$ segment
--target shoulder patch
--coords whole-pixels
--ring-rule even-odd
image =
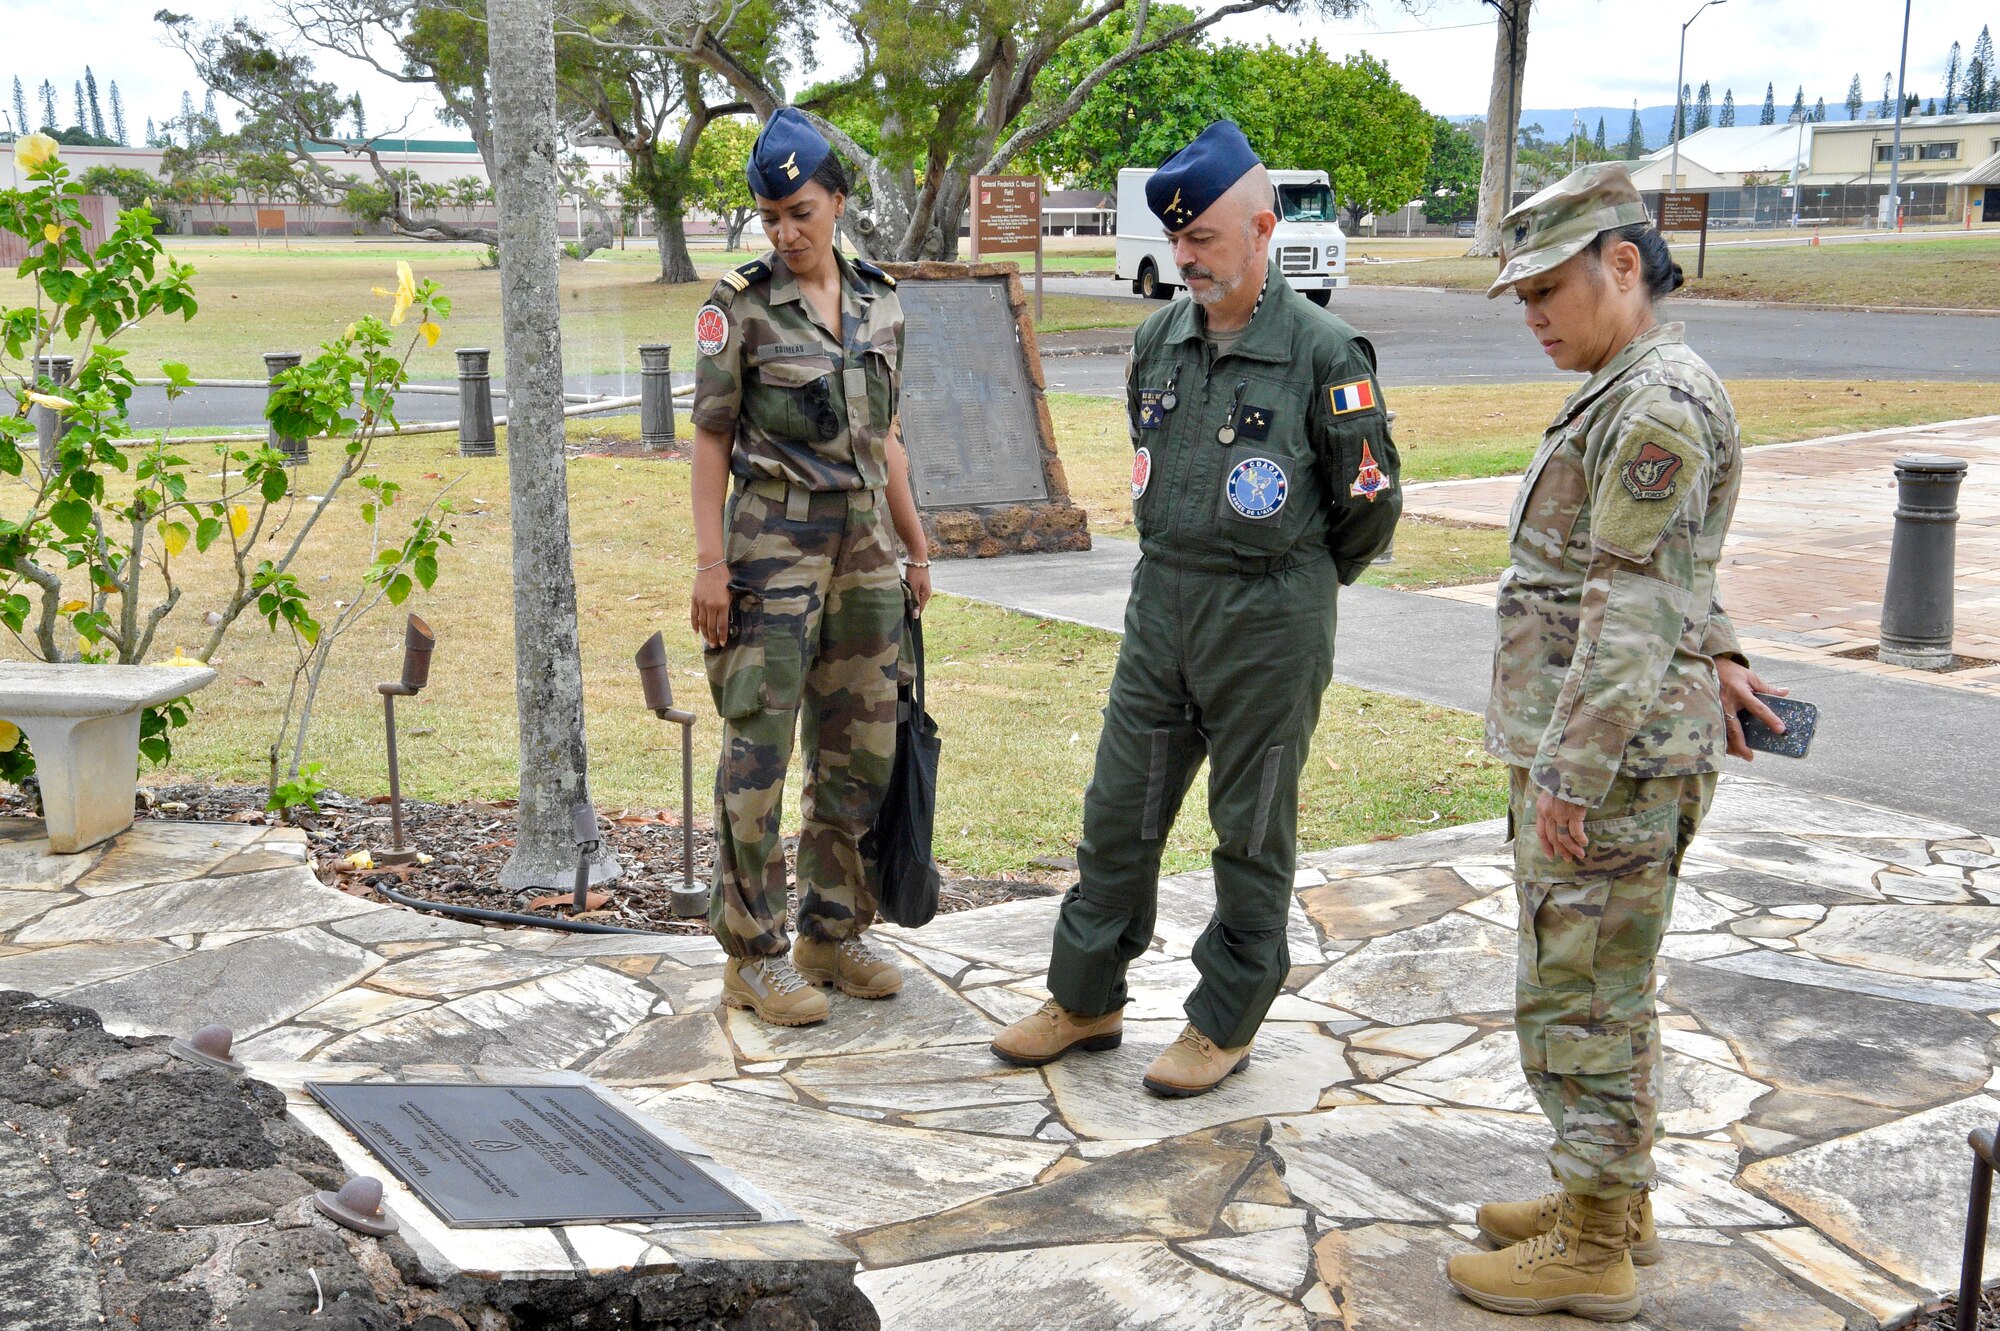
[[[859,271],[893,288],[897,285],[896,279],[876,264],[864,259],[857,258],[852,261],[854,267]]]
[[[1591,535],[1594,544],[1615,555],[1641,564],[1650,560],[1669,526],[1683,509],[1687,495],[1701,488],[1707,453],[1698,443],[1663,423],[1643,414],[1624,431],[1612,456],[1604,465],[1592,502]]]

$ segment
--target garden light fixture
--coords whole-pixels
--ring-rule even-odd
[[[419,852],[405,846],[400,794],[400,782],[394,702],[396,696],[413,697],[427,684],[436,637],[425,621],[413,613],[407,620],[401,676],[398,681],[378,684],[376,689],[384,698],[393,846],[390,850],[376,852],[372,858],[378,865],[407,865],[417,861]]]
[[[683,860],[683,884],[671,890],[671,908],[676,917],[691,918],[705,915],[709,908],[709,891],[704,887],[697,887],[694,876],[692,797],[693,768],[692,757],[692,728],[696,718],[693,712],[675,708],[663,636],[656,631],[642,646],[635,658],[641,681],[645,706],[658,717],[682,726]]]

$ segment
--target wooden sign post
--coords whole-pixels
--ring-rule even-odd
[[[1697,278],[1705,277],[1705,259],[1708,228],[1709,193],[1705,191],[1665,192],[1661,193],[1657,225],[1658,231],[1699,231]]]
[[[985,255],[1034,253],[1035,318],[1042,318],[1043,298],[1042,179],[1038,176],[973,176],[972,185],[971,260],[977,264]]]
[[[289,248],[288,230],[286,212],[282,209],[271,209],[259,208],[255,210],[254,229],[261,249],[261,235],[268,228],[276,229],[284,240],[285,248]]]

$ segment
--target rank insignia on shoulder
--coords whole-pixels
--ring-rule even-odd
[[[877,265],[867,260],[857,258],[852,261],[855,268],[859,271],[893,288],[897,285],[896,279]]]
[[[1267,440],[1273,420],[1272,409],[1250,406],[1245,406],[1238,412],[1235,424],[1240,437],[1248,440],[1261,442]]]
[[[1380,495],[1393,489],[1393,483],[1381,470],[1372,453],[1371,444],[1363,441],[1361,460],[1354,480],[1350,487],[1351,497],[1365,499],[1371,503]]]
[[[724,274],[721,280],[738,292],[745,290],[750,285],[764,280],[770,276],[771,272],[770,266],[761,259],[748,262]]]
[[[1141,430],[1154,430],[1164,427],[1166,420],[1166,412],[1162,402],[1163,394],[1162,390],[1144,389],[1138,392],[1137,421],[1137,428]]]
[[[1648,501],[1668,498],[1674,491],[1676,478],[1684,461],[1674,453],[1648,440],[1637,454],[1620,469],[1620,481],[1635,500]]]
[[[1337,416],[1376,408],[1378,403],[1371,380],[1365,378],[1348,384],[1329,387],[1327,391],[1331,413]]]

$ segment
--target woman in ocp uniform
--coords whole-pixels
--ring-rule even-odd
[[[897,967],[863,939],[875,913],[858,844],[879,808],[894,752],[897,665],[907,589],[919,612],[930,594],[927,551],[896,426],[904,323],[893,280],[879,268],[838,254],[834,237],[846,205],[847,179],[824,137],[794,108],[781,108],[760,133],[745,170],[772,251],[726,275],[698,314],[692,495],[697,557],[691,609],[724,731],[717,778],[716,853],[710,924],[728,955],[721,1002],[782,1026],[811,1025],[829,1014],[824,985],[861,998],[886,998],[902,986]],[[778,816],[796,728],[803,741],[804,779],[796,875],[800,893],[797,945],[788,949],[786,872]],[[908,555],[899,578],[898,540]]]

